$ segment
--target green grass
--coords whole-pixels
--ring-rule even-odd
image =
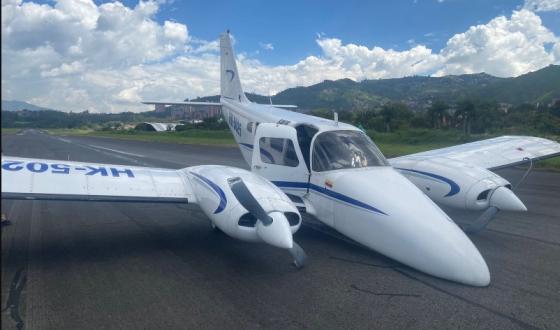
[[[536,167],[538,168],[551,169],[555,170],[560,171],[560,157],[557,157],[553,158],[542,160],[536,163]]]
[[[1,135],[15,134],[21,130],[20,128],[1,128]]]
[[[47,131],[52,134],[57,135],[91,136],[143,141],[173,143],[208,145],[235,146],[235,142],[229,130],[211,130],[193,129],[184,131],[168,132],[150,132],[130,130],[131,131],[96,131],[88,129],[48,129]]]
[[[434,149],[441,148],[453,145],[452,143],[448,144],[444,143],[424,143],[411,145],[411,144],[380,142],[376,142],[379,148],[387,158],[391,158],[419,152],[426,151]]]
[[[406,130],[392,133],[380,133],[373,131],[367,132],[379,147],[386,157],[390,158],[459,144],[494,137],[502,134],[490,135],[472,135],[469,139],[454,131],[414,130]],[[117,131],[95,131],[91,129],[47,129],[49,133],[57,135],[70,135],[104,137],[154,142],[230,146],[237,146],[229,130],[213,130],[193,129],[184,131],[172,132]],[[560,170],[560,157],[540,161],[535,164],[537,168]],[[10,132],[16,133],[18,129],[6,129]],[[547,137],[557,141],[559,137]],[[1,129],[3,135],[5,129]]]

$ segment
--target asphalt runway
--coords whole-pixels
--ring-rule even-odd
[[[208,220],[196,206],[184,205],[26,201],[2,201],[2,210],[14,224],[2,227],[2,329],[154,328],[267,328],[278,329],[301,328],[424,328],[476,328],[509,329],[524,328],[559,329],[560,323],[560,172],[533,171],[516,191],[530,211],[524,213],[500,213],[487,230],[470,237],[487,261],[493,279],[488,288],[473,288],[425,275],[339,237],[312,222],[302,228],[294,237],[309,255],[309,264],[302,270],[295,270],[288,254],[272,247],[241,242],[211,230]],[[2,136],[2,150],[6,155],[79,161],[177,168],[202,164],[224,164],[247,168],[237,148],[166,144],[83,137],[54,137],[34,130],[20,134]],[[498,172],[515,183],[522,176],[523,171],[514,169]],[[458,218],[470,215],[451,215]]]

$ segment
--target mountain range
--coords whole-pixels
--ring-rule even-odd
[[[2,100],[1,103],[1,110],[4,111],[12,111],[27,110],[32,111],[51,110],[46,108],[45,108],[31,104],[26,102],[14,100]]]
[[[349,79],[327,80],[312,86],[289,88],[271,97],[274,104],[295,104],[302,109],[310,109],[325,108],[339,111],[373,109],[387,102],[393,101],[404,102],[413,110],[419,110],[425,108],[435,100],[440,100],[450,103],[454,103],[466,98],[500,102],[515,105],[526,103],[543,103],[547,104],[560,99],[560,65],[550,65],[545,68],[516,77],[508,78],[499,78],[485,73],[443,76],[439,77],[416,76],[388,79],[366,80],[359,82]],[[270,97],[248,93],[248,98],[257,103],[270,103]],[[192,101],[217,101],[219,96],[212,96],[197,99]]]
[[[525,103],[541,103],[547,104],[560,99],[560,65],[550,65],[545,68],[516,77],[508,78],[500,78],[485,73],[443,76],[439,77],[416,76],[387,79],[365,80],[357,82],[350,79],[328,80],[306,87],[289,88],[271,97],[247,93],[248,98],[253,102],[262,103],[287,104],[294,104],[303,110],[307,110],[323,108],[339,111],[348,111],[374,109],[388,102],[404,102],[413,110],[426,109],[434,100],[441,100],[452,104],[466,98],[499,102],[514,105]],[[26,102],[2,100],[1,107],[2,111],[15,111],[25,109],[32,111],[49,110]],[[190,101],[206,101],[215,102],[219,101],[219,95],[196,98]]]

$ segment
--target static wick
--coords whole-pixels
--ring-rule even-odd
[[[334,112],[334,117],[335,125],[338,126],[338,113],[336,112]]]

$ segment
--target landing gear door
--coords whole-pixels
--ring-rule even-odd
[[[286,125],[266,123],[261,123],[257,128],[255,136],[252,158],[252,171],[268,179],[287,192],[299,195],[306,194],[309,177],[309,173],[301,151],[299,147],[296,130],[292,127]]]

